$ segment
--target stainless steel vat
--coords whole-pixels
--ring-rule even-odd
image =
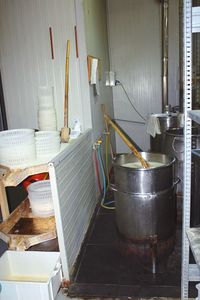
[[[174,156],[176,158],[175,167],[175,176],[177,176],[180,180],[180,181],[177,187],[177,193],[182,194],[183,194],[183,171],[184,151],[184,143],[183,128],[176,128],[166,131],[164,144],[162,144],[162,150],[161,148],[162,153],[166,153],[165,154]],[[191,135],[192,141],[192,149],[196,149],[200,147],[200,128],[198,127],[193,127],[192,130],[192,137]]]
[[[155,114],[155,116],[159,119],[160,127],[161,134],[157,134],[153,139],[152,135],[150,139],[150,143],[151,151],[154,152],[158,152],[162,153],[162,149],[164,144],[165,144],[165,135],[166,131],[170,129],[182,127],[183,123],[182,118],[182,114],[179,114],[176,113],[172,114]]]
[[[118,191],[115,192],[116,210],[116,220],[118,229],[121,235],[125,237],[126,239],[134,241],[141,241],[148,240],[152,236],[157,236],[157,239],[163,240],[169,237],[174,234],[176,226],[176,204],[174,192],[174,185],[172,187],[154,194],[148,193],[143,194],[137,193],[126,193]]]
[[[141,168],[130,168],[122,166],[128,163],[138,162],[138,159],[132,154],[122,154],[118,155],[113,161],[114,174],[115,180],[115,185],[118,190],[122,192],[133,193],[155,193],[164,190],[173,186],[174,172],[174,167],[175,159],[168,156],[164,154],[159,153],[155,153],[141,152],[142,156],[148,161],[157,162],[164,165],[156,168],[152,168],[144,169],[141,165]]]
[[[199,185],[200,179],[200,150],[198,149],[192,151],[192,157],[194,166],[193,171],[192,189],[192,193],[191,212],[192,226],[200,226],[200,200],[199,202],[200,196],[200,183]]]
[[[117,225],[120,233],[129,239],[143,240],[147,238],[151,235],[156,235],[160,238],[164,238],[170,235],[175,228],[175,224],[176,208],[174,194],[174,167],[175,159],[163,154],[155,153],[149,153],[143,152],[142,155],[147,161],[158,162],[163,164],[162,166],[144,169],[145,168],[130,168],[123,165],[138,161],[134,155],[130,154],[122,154],[118,155],[113,163],[114,171],[115,185],[116,217]]]
[[[133,168],[124,166],[125,164],[137,161],[137,158],[131,154],[121,154],[117,156],[113,163],[115,184],[112,188],[114,191],[114,196],[116,204],[116,222],[119,234],[123,240],[127,242],[128,248],[139,256],[150,257],[152,260],[152,268],[154,274],[155,268],[155,261],[164,256],[170,254],[174,246],[174,238],[176,226],[176,210],[175,187],[174,167],[175,159],[163,154],[155,153],[148,153],[142,152],[142,156],[148,161],[163,163],[163,165],[158,167],[146,169],[142,168]]]

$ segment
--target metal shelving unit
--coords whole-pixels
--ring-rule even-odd
[[[181,291],[181,299],[188,299],[189,281],[200,281],[200,230],[190,228],[190,217],[191,195],[191,130],[192,120],[196,122],[200,123],[200,110],[191,111],[192,107],[192,32],[200,32],[199,24],[200,20],[199,7],[192,9],[192,0],[184,0],[183,17],[183,22],[184,30],[183,28],[184,38],[183,44],[184,50],[184,111],[185,117],[184,132],[184,142],[185,146],[184,157],[184,187],[183,222],[182,245],[182,268]],[[190,246],[197,264],[190,264],[189,257],[189,252]]]

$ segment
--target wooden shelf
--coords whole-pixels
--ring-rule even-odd
[[[29,176],[32,175],[45,172],[48,172],[48,164],[43,164],[39,165],[36,165],[24,168],[25,169],[9,169],[8,167],[0,165],[0,206],[2,214],[3,220],[5,221],[9,216],[10,215],[5,187],[12,186],[16,186]]]
[[[47,159],[40,160],[36,160],[30,165],[28,165],[24,167],[13,169],[6,166],[0,165],[0,206],[2,213],[3,220],[5,220],[10,216],[6,193],[5,191],[5,187],[12,186],[16,186],[29,176],[41,173],[48,172],[49,168],[49,162],[70,145],[74,143],[74,140],[70,140],[70,142],[68,143],[61,143],[61,147],[59,153],[58,153],[47,160]]]
[[[38,165],[27,167],[23,169],[10,169],[3,166],[0,167],[2,174],[3,174],[1,178],[3,183],[5,187],[10,186],[16,186],[29,176],[36,174],[42,173],[44,172],[48,172],[48,164],[40,164],[42,165]]]
[[[55,220],[54,216],[43,218],[37,217],[32,214],[28,198],[27,198],[17,207],[7,220],[0,224],[0,238],[8,244],[9,249],[16,250],[25,250],[34,245],[38,244],[42,242],[51,240],[56,238],[56,227]]]
[[[8,186],[16,186],[29,176],[45,172],[48,172],[48,164],[55,156],[54,154],[51,159],[45,160],[35,160],[33,164],[29,165],[28,165],[24,167],[13,169],[6,166],[0,165],[0,179],[3,183],[5,187]],[[68,143],[61,143],[61,147],[60,150],[56,155],[60,153],[65,149],[71,144],[73,144],[75,140],[70,140],[70,142]]]

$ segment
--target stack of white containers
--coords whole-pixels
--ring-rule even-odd
[[[48,217],[54,215],[54,211],[53,204],[51,188],[50,184],[50,180],[45,180],[41,181],[38,181],[33,183],[29,185],[27,189],[28,193],[28,198],[29,198],[32,211],[33,214],[39,217]]]
[[[38,96],[38,121],[39,129],[45,131],[57,130],[57,125],[56,112],[54,104],[54,96],[53,89],[52,87],[42,86],[44,87],[39,87]]]
[[[37,158],[39,159],[48,158],[52,157],[52,155],[58,153],[60,149],[60,132],[58,131],[39,131],[35,133],[36,151]]]
[[[34,134],[34,130],[32,129],[16,129],[12,130],[8,130],[2,131],[0,133],[0,164],[5,165],[11,168],[22,167],[20,166],[25,166],[34,162],[36,158],[35,139]]]

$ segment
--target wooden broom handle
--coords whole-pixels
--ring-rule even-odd
[[[122,139],[127,145],[135,155],[141,163],[144,168],[148,168],[150,167],[149,163],[145,160],[135,147],[127,138],[119,128],[111,119],[105,112],[104,108],[102,107],[104,111],[104,117],[105,121],[113,127],[113,128],[119,135]]]
[[[69,86],[69,63],[70,47],[70,42],[71,41],[67,40],[66,58],[65,73],[65,90],[64,107],[64,127],[67,127],[68,125],[68,102]]]

